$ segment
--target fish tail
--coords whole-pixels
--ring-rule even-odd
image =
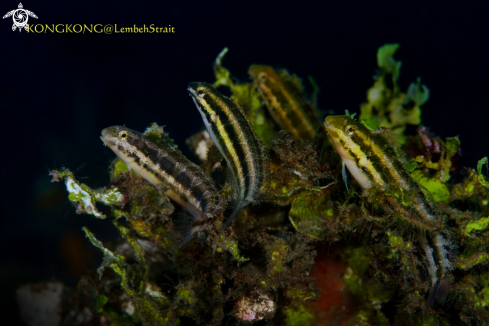
[[[426,257],[430,265],[429,272],[432,279],[432,286],[429,293],[423,308],[425,312],[435,304],[439,304],[443,305],[446,300],[449,290],[449,285],[447,279],[447,274],[451,268],[446,248],[445,248],[448,244],[441,234],[438,233],[430,237],[432,244],[432,248],[428,243],[425,233],[420,230],[420,241],[425,251]]]
[[[240,202],[239,203],[239,204],[235,206],[235,207],[232,213],[231,214],[223,224],[221,228],[221,231],[223,231],[229,226],[233,219],[241,209],[242,208],[249,204],[249,202],[248,200],[244,200]]]
[[[445,303],[449,290],[449,286],[447,280],[443,279],[441,281],[436,284],[433,285],[430,291],[427,299],[423,307],[425,312],[434,305],[438,303],[439,304],[443,305]]]
[[[173,225],[172,230],[169,235],[169,242],[168,251],[173,251],[181,248],[192,239],[194,233],[201,231],[205,228],[205,225],[197,225],[197,222],[202,218],[197,218],[193,215],[187,212],[177,214],[173,218]]]

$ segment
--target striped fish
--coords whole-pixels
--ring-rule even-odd
[[[394,184],[406,191],[415,195],[410,206],[406,207],[394,197],[387,197],[387,206],[399,210],[403,217],[407,220],[418,226],[417,230],[418,240],[428,262],[428,270],[432,283],[432,287],[424,307],[429,307],[435,303],[444,301],[448,291],[448,277],[451,265],[448,259],[447,240],[436,229],[441,227],[441,222],[425,189],[412,178],[407,167],[407,163],[402,153],[398,150],[397,145],[386,136],[384,130],[370,130],[361,123],[348,116],[328,116],[325,120],[324,124],[343,162],[343,174],[346,183],[345,165],[356,181],[365,189],[369,189],[375,186],[383,187]],[[429,243],[425,235],[430,237]]]
[[[264,148],[255,133],[243,110],[236,102],[220,93],[211,84],[200,82],[189,83],[188,91],[201,115],[208,132],[216,146],[226,160],[230,173],[230,180],[233,191],[234,210],[223,225],[223,230],[227,227],[240,209],[244,207],[254,200],[262,185],[266,175],[267,167]]]
[[[184,216],[184,221],[178,221],[181,216],[174,219],[174,225],[179,227],[181,235],[175,244],[177,248],[182,246],[191,239],[193,234],[204,229],[206,221],[214,216],[218,206],[218,192],[212,180],[206,176],[202,169],[187,159],[177,148],[169,137],[163,133],[161,126],[160,132],[155,132],[150,128],[143,134],[122,126],[113,126],[102,130],[101,139],[126,165],[154,186],[168,185],[169,189],[166,193],[168,197],[182,206],[191,216],[190,221],[185,220],[189,216]]]
[[[293,134],[298,138],[311,139],[319,132],[326,136],[325,132],[318,118],[317,111],[304,97],[300,88],[293,81],[286,71],[279,75],[272,67],[264,65],[251,65],[248,72],[256,85],[272,117],[281,129],[285,130]]]

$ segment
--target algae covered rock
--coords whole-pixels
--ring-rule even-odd
[[[201,131],[186,142],[202,163],[198,169],[216,184],[219,206],[205,222],[200,220],[190,228],[195,235],[186,245],[176,248],[172,245],[173,233],[188,230],[189,222],[181,203],[170,199],[171,184],[155,188],[146,180],[147,176],[136,174],[118,159],[111,164],[109,185],[100,189],[93,189],[77,180],[68,169],[50,171],[54,181],[64,181],[70,201],[79,213],[110,219],[120,234],[118,239],[102,242],[89,229],[83,228],[88,240],[104,254],[98,276],[86,275],[68,297],[69,308],[60,308],[60,319],[66,325],[91,325],[95,323],[117,325],[233,325],[237,324],[288,325],[487,325],[489,321],[488,247],[489,243],[489,183],[483,167],[487,165],[487,158],[481,160],[476,168],[462,168],[457,162],[462,144],[458,137],[439,139],[421,125],[421,109],[431,94],[419,79],[402,92],[398,84],[402,64],[393,58],[399,44],[387,44],[378,49],[377,56],[378,73],[373,85],[367,92],[367,101],[360,106],[359,121],[388,139],[388,143],[405,162],[407,169],[441,218],[432,224],[419,222],[408,210],[416,203],[413,192],[394,184],[364,189],[354,181],[342,180],[341,160],[324,133],[319,131],[312,137],[297,138],[292,131],[280,130],[281,124],[269,110],[279,106],[266,105],[264,90],[258,91],[257,81],[239,82],[221,62],[228,49],[220,53],[214,64],[215,86],[228,87],[232,99],[241,106],[250,124],[266,147],[265,159],[271,167],[259,197],[240,211],[229,228],[222,229],[223,222],[233,209],[234,201],[228,176],[229,168],[208,134]],[[450,264],[445,302],[427,303],[432,281],[428,273],[430,261],[423,251],[423,234],[443,234]],[[304,96],[296,103],[310,103],[297,76],[286,74],[297,91],[294,96]],[[154,123],[148,130],[159,137],[166,137]],[[277,102],[290,95],[284,86],[282,97],[274,96]]]

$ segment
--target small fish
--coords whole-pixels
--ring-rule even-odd
[[[190,221],[184,222],[175,220],[173,225],[178,225],[182,236],[175,245],[180,247],[190,240],[195,232],[202,231],[205,227],[205,222],[214,216],[218,206],[218,192],[212,180],[206,176],[202,169],[187,159],[177,148],[169,137],[163,133],[162,127],[153,124],[152,128],[148,128],[147,132],[143,134],[122,126],[113,126],[102,130],[101,140],[130,168],[154,186],[168,185],[169,189],[166,193],[168,197],[182,206],[191,216]],[[186,218],[185,215],[178,218]]]
[[[305,99],[299,86],[285,70],[280,74],[275,71],[272,67],[264,65],[251,65],[248,72],[256,84],[259,91],[272,117],[281,129],[291,132],[298,138],[311,139],[319,132],[325,134],[325,132],[319,120],[316,109]]]
[[[451,268],[446,247],[448,246],[447,240],[436,229],[439,225],[439,218],[423,188],[412,178],[407,167],[407,163],[402,153],[398,150],[397,145],[386,136],[383,130],[370,130],[361,123],[348,116],[327,116],[324,125],[331,138],[340,157],[354,178],[365,190],[377,186],[383,187],[393,183],[406,191],[416,194],[411,207],[406,208],[402,204],[396,203],[396,198],[388,197],[391,207],[399,208],[405,218],[419,227],[417,233],[419,242],[428,262],[428,270],[432,283],[432,288],[424,307],[429,307],[435,303],[444,301],[448,291],[447,277]],[[431,241],[427,241],[426,234],[430,237]]]
[[[241,107],[231,99],[223,95],[210,84],[201,82],[194,82],[189,84],[188,91],[201,115],[208,132],[216,146],[226,160],[231,174],[230,178],[233,191],[234,210],[223,225],[223,230],[227,227],[240,209],[244,207],[254,200],[264,181],[268,167],[265,156],[265,150]]]

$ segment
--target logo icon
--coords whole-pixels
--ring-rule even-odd
[[[28,28],[27,24],[28,20],[28,16],[30,16],[37,19],[38,18],[33,12],[23,9],[23,7],[22,3],[19,3],[18,8],[9,12],[3,16],[3,19],[7,18],[11,16],[13,17],[13,21],[12,30],[14,31],[18,28],[20,33],[23,27],[27,32]]]

